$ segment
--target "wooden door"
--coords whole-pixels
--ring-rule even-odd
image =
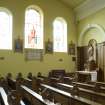
[[[88,58],[87,49],[88,51],[88,46],[83,46],[81,47],[77,47],[77,66],[78,70],[84,70],[84,63],[86,63]]]

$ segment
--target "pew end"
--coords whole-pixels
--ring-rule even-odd
[[[11,90],[8,94],[8,101],[10,105],[19,105],[22,98],[22,96],[20,92],[15,90]]]

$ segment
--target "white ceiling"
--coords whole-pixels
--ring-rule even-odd
[[[76,20],[78,21],[82,19],[87,17],[87,16],[91,15],[104,8],[105,8],[105,0],[56,0],[58,1],[73,9],[76,15]]]
[[[74,9],[75,8],[80,5],[86,1],[88,0],[57,0],[63,2],[65,4]]]

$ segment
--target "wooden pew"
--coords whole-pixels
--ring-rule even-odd
[[[12,79],[7,79],[8,86],[10,90],[13,89],[11,90],[16,90],[16,81]]]
[[[33,79],[32,80],[28,78],[23,78],[23,77],[22,78],[19,78],[14,82],[14,85],[16,85],[16,89],[19,93],[21,93],[21,99],[22,99],[20,102],[21,102],[21,104],[23,104],[23,101],[24,101],[24,104],[26,104],[26,105],[31,105],[32,103],[31,101],[27,99],[27,97],[26,97],[22,94],[23,92],[21,91],[21,85],[25,85],[31,88],[33,88],[32,85],[35,85],[35,81],[33,81]],[[11,81],[15,81],[12,78]],[[34,86],[34,89],[36,89],[35,86]],[[32,82],[34,82],[34,84]],[[24,100],[22,101],[22,100]]]
[[[48,77],[42,75],[41,72],[38,72],[37,74],[37,78],[41,78],[44,79]]]
[[[41,95],[32,90],[27,87],[23,85],[21,85],[22,91],[24,91],[24,95],[27,96],[26,94],[29,94],[27,95],[31,97],[30,98],[29,101],[30,99],[33,103],[33,105],[37,104],[38,105],[57,105],[59,104],[54,104],[54,103],[48,100],[44,100]],[[29,97],[28,96],[28,98],[29,98]]]
[[[40,86],[41,83],[52,84],[49,79],[50,78],[45,77],[47,78],[39,77],[35,78],[37,77],[33,77],[33,79],[32,80],[28,79],[25,79],[25,83],[22,85],[24,85],[38,93],[41,93],[43,89],[44,88]],[[31,85],[26,85],[29,84]],[[27,82],[26,83],[26,81],[27,81]]]
[[[36,88],[38,84],[37,83],[38,83],[38,81],[36,82],[36,78],[34,78],[31,80],[30,79],[25,79],[21,77],[21,75],[20,75],[21,78],[18,77],[17,80],[15,81],[12,78],[9,78],[9,84],[8,84],[8,81],[6,81],[7,83],[6,86],[3,87],[8,87],[7,85],[9,85],[10,88],[9,88],[10,90],[17,90],[20,91],[20,88],[19,87],[21,86],[21,84],[25,84],[25,85],[30,84],[31,87],[32,87],[33,90],[36,90]],[[14,85],[16,88],[13,88]],[[22,100],[21,103],[23,103]],[[13,94],[14,94],[14,91]],[[6,79],[8,79],[6,78]],[[39,86],[38,87],[39,88]],[[31,84],[30,83],[31,83]],[[10,84],[11,84],[11,85]],[[8,90],[8,89],[7,90]],[[38,91],[37,91],[38,92]],[[18,104],[17,105],[18,105]]]
[[[25,104],[22,99],[20,102],[21,105],[25,105]]]
[[[19,102],[21,105],[25,105],[23,101],[22,99],[21,101],[21,93],[18,93],[20,92],[16,90],[17,85],[16,87],[17,84],[16,83],[17,81],[12,79],[10,75],[10,73],[8,73],[8,77],[7,75],[6,79],[2,77],[0,80],[0,84],[2,91],[0,91],[6,95],[3,95],[5,100],[8,100],[8,103],[11,105],[11,104],[14,105],[19,105]],[[14,87],[15,87],[15,88],[14,89]],[[4,91],[3,92],[3,90],[4,90]],[[6,91],[5,92],[5,90],[6,90]]]
[[[35,98],[32,97],[30,98],[30,96],[29,93],[26,93],[26,92],[22,94],[25,94],[26,98],[29,99],[31,102],[33,102],[38,100],[35,100]],[[42,92],[44,91],[41,91],[40,93],[41,93],[42,96],[43,96],[43,98],[45,98],[46,94],[48,94],[45,92],[45,97],[44,94]],[[31,88],[32,89],[32,92],[34,90],[38,95],[39,92],[36,91],[36,92],[34,88]],[[48,82],[48,79],[47,80],[44,80],[44,82],[49,84]],[[32,85],[36,86],[37,84],[35,82],[37,81],[34,82],[35,84],[32,84]],[[49,97],[47,97],[51,101],[53,100],[50,98],[51,95]],[[29,82],[33,82],[33,80],[31,81],[29,80]],[[32,100],[32,99],[34,99]],[[31,100],[32,100],[32,101]],[[34,100],[34,101],[33,101]]]
[[[90,84],[77,82],[72,82],[73,84],[77,84],[79,87],[91,90],[96,91],[103,93],[105,93],[105,87],[104,87],[99,84]]]
[[[30,71],[27,76],[28,79],[32,79],[33,77],[32,73]]]
[[[78,82],[82,82],[93,81],[97,81],[97,72],[95,71],[76,71],[76,75],[78,79],[77,78]]]
[[[35,78],[33,76],[32,80],[28,79],[29,78],[25,78],[21,77],[23,78],[18,78],[16,81],[16,89],[20,94],[21,92],[21,98],[23,99],[24,103],[28,104],[26,105],[30,105],[34,102],[32,100],[28,100],[28,97],[26,97],[27,95],[25,97],[24,92],[21,91],[21,85],[25,85],[32,89],[37,91],[38,93],[38,88],[36,83],[37,83]]]
[[[105,101],[104,98],[105,100],[105,94],[103,93],[101,93],[90,90],[82,88],[79,87],[79,91],[77,92],[79,92],[79,96],[90,99],[91,100],[95,101],[102,104],[103,105],[104,105]],[[69,92],[72,92],[73,90],[72,91],[73,87],[74,86],[62,83],[59,83],[57,84],[63,86],[59,88],[62,89],[64,89]],[[64,87],[66,88],[61,88]]]
[[[10,90],[16,90],[16,88],[20,87],[21,84],[23,84],[29,87],[32,87],[32,79],[28,78],[18,77],[17,80],[13,79],[8,76],[7,75],[6,79],[8,86]]]
[[[16,80],[12,78],[12,74],[10,73],[8,73],[5,79],[7,83],[10,90],[16,90]]]
[[[68,76],[62,76],[62,75],[58,77],[49,77],[50,83],[51,81],[52,86],[55,86],[56,88],[56,84],[59,82],[64,82],[68,84],[71,84],[74,79],[75,78],[72,78]]]
[[[32,89],[36,89],[36,88],[38,84],[37,85],[38,82],[36,78],[36,77],[33,76],[31,79],[31,75],[29,72],[28,77],[29,78],[23,78],[21,73],[19,73],[16,79],[17,80],[15,80],[11,78],[6,78],[9,88],[13,90],[19,89],[20,85],[22,84]],[[38,89],[37,88],[37,90],[38,90]]]
[[[48,88],[50,90],[53,91],[53,94],[55,94],[55,96],[57,96],[56,98],[58,97],[58,94],[64,97],[68,100],[68,104],[66,103],[66,104],[63,103],[63,105],[102,105],[93,101],[87,99],[82,97],[78,97],[78,96],[73,96],[69,93],[62,90],[59,90],[59,89],[50,86],[45,84],[41,84],[41,86],[45,87],[45,88]],[[60,102],[62,102],[62,100],[60,99]],[[61,97],[60,98],[61,98]]]
[[[4,87],[0,87],[0,93],[2,97],[4,104],[5,105],[9,105],[8,101],[8,97],[4,89],[2,88]],[[25,105],[22,99],[20,102],[20,105]]]
[[[0,89],[0,93],[2,97],[4,104],[5,105],[9,105],[8,101],[7,100],[7,95],[5,91],[1,86]]]
[[[0,105],[4,105],[4,102],[2,97],[0,93]]]
[[[49,78],[50,85],[56,87],[56,85],[59,81],[60,83],[60,78],[54,77],[50,77],[52,78]]]
[[[64,76],[63,79],[64,82],[68,84],[73,83],[71,82],[75,79],[73,78],[68,76]]]
[[[38,88],[36,89],[37,85],[36,82],[37,84],[36,78],[34,76],[32,79],[20,77],[17,77],[17,80],[15,80],[11,78],[9,78],[9,82],[8,85],[11,90],[19,90],[19,89],[21,85],[25,85],[32,89],[35,89],[38,90]],[[12,87],[16,86],[15,87],[15,88]],[[8,78],[7,81],[8,83]],[[20,75],[19,74],[19,76],[20,76]]]
[[[59,78],[53,77],[50,78],[50,80],[52,79],[52,80],[55,80],[53,82],[55,85],[52,85],[52,83],[50,83],[51,86],[58,87],[56,85],[57,82],[61,80]],[[91,93],[92,94],[94,95],[95,93],[93,93],[92,91],[89,91],[87,90],[87,91],[85,89],[81,89],[81,91],[83,91],[83,92],[85,91],[86,92],[86,94],[89,92],[89,94]],[[102,97],[104,97],[103,93],[101,95]],[[96,94],[96,95],[100,95],[100,94]],[[90,100],[91,98],[89,98]],[[52,82],[52,81],[49,81]],[[90,97],[90,96],[89,96]],[[103,99],[103,98],[102,99]]]
[[[105,82],[90,82],[92,81],[88,82],[88,84],[93,84],[93,85],[97,83],[98,84],[100,84],[100,86],[105,87]]]
[[[31,79],[24,79],[24,81],[23,85],[24,85],[33,90],[37,92],[38,94],[40,91],[40,83],[41,83],[40,79],[38,79],[35,77],[33,77],[31,81]]]

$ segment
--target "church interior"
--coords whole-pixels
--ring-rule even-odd
[[[105,21],[105,0],[26,0],[0,0],[0,105],[105,105],[105,47]]]

